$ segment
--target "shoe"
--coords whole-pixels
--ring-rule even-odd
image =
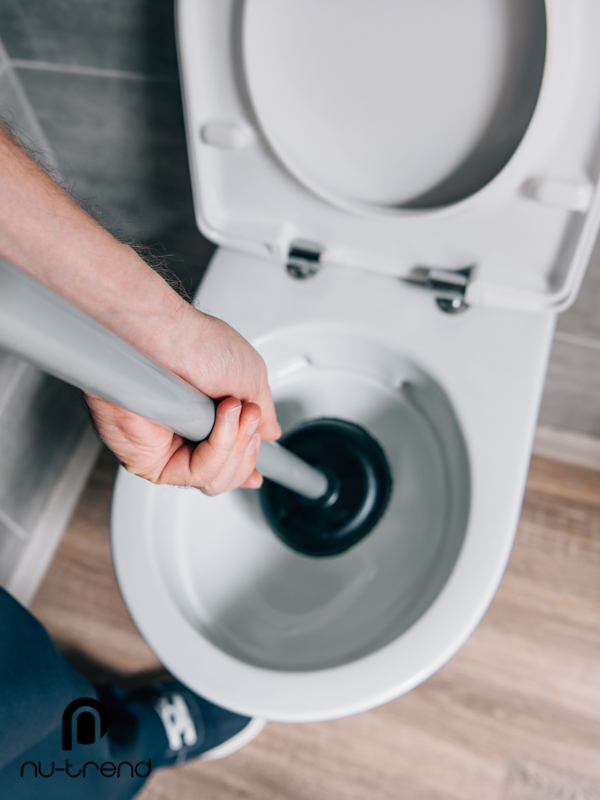
[[[153,753],[152,768],[184,763],[192,759],[211,761],[224,758],[239,750],[258,736],[265,726],[265,719],[245,717],[215,705],[191,691],[177,680],[168,680],[131,692],[114,687],[100,687],[99,695],[109,714],[111,736],[118,738],[117,728],[131,728],[125,721],[134,717],[139,724],[135,727],[152,728]]]

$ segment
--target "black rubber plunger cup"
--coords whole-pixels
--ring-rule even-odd
[[[324,418],[305,423],[281,439],[281,444],[323,472],[329,480],[329,488],[324,496],[315,500],[306,498],[266,479],[260,491],[261,505],[266,518],[275,533],[289,546],[299,552],[311,556],[332,556],[340,554],[356,544],[370,532],[381,518],[388,504],[392,486],[391,472],[382,448],[361,426],[342,420]]]

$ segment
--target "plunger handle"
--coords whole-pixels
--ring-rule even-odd
[[[62,298],[0,258],[0,345],[26,361],[66,382],[147,418],[192,441],[203,441],[210,433],[215,421],[215,404],[210,398],[142,353]],[[262,442],[256,467],[264,476],[300,494],[313,499],[323,496],[327,490],[327,480],[323,474],[288,450],[273,442]]]

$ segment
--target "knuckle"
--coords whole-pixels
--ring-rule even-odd
[[[121,464],[127,472],[148,481],[153,484],[158,485],[161,483],[162,474],[160,470],[154,470],[146,468],[140,468],[120,461]]]
[[[212,484],[208,484],[200,487],[199,488],[201,492],[208,496],[213,497],[219,494],[220,490]]]

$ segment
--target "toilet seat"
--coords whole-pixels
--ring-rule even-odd
[[[594,156],[600,116],[600,53],[595,34],[600,24],[600,9],[594,0],[546,0],[547,35],[544,74],[535,111],[513,156],[484,187],[462,200],[439,208],[411,209],[351,202],[338,192],[326,201],[327,182],[319,184],[306,174],[301,182],[283,163],[286,153],[275,154],[271,140],[277,145],[271,119],[261,120],[266,105],[257,97],[260,80],[254,55],[258,46],[246,30],[267,0],[204,0],[200,2],[181,1],[178,6],[179,43],[192,178],[198,223],[204,234],[217,243],[284,263],[297,239],[319,244],[333,263],[406,278],[417,265],[453,270],[476,265],[466,293],[469,304],[560,312],[572,302],[580,285],[600,220],[600,198],[595,189],[599,178]],[[346,5],[360,30],[363,15],[372,18],[372,5],[355,0]],[[284,8],[323,6],[314,0],[306,4],[296,0]],[[515,11],[525,4],[504,0],[500,4]],[[496,0],[485,0],[484,6],[496,7]],[[469,5],[469,0],[461,0],[461,11]]]
[[[339,386],[367,387],[385,409],[410,404],[410,386],[438,387],[410,412],[421,414],[423,448],[433,455],[400,490],[414,491],[419,502],[442,495],[449,528],[435,540],[441,521],[431,518],[430,554],[415,550],[415,561],[440,579],[423,607],[418,592],[408,597],[416,612],[380,623],[381,611],[368,583],[393,563],[402,583],[402,547],[419,547],[419,538],[405,519],[398,528],[396,549],[385,519],[360,545],[333,560],[330,591],[317,576],[312,599],[302,581],[307,558],[284,548],[269,532],[242,490],[213,499],[171,487],[157,487],[120,470],[113,501],[112,530],[115,567],[123,597],[142,634],[166,666],[200,695],[241,713],[292,722],[332,719],[369,709],[412,689],[443,665],[471,635],[497,589],[509,556],[519,515],[556,312],[573,302],[600,223],[598,172],[593,160],[600,116],[600,51],[596,41],[600,12],[597,0],[546,0],[546,55],[540,93],[530,121],[506,164],[468,196],[441,207],[407,208],[401,197],[357,194],[314,176],[315,164],[285,150],[291,130],[279,134],[259,93],[269,80],[256,73],[262,14],[277,9],[318,9],[317,0],[212,0],[178,0],[178,36],[196,217],[203,233],[220,245],[196,299],[198,306],[230,323],[264,354],[279,414],[287,424],[317,411],[306,400],[305,383],[329,380],[336,369]],[[450,270],[474,267],[466,292],[467,314],[442,314],[426,291],[403,281],[418,266]],[[327,256],[327,265],[311,280],[293,281],[283,268],[297,242]],[[385,430],[350,403],[342,407],[391,451],[397,443],[385,440]],[[291,656],[284,650],[288,629],[297,637],[294,645],[315,649]],[[358,21],[372,3],[343,0]],[[277,594],[270,579],[281,570],[291,594]],[[354,560],[374,564],[375,573],[343,571]],[[363,614],[356,641],[347,623],[352,613]],[[522,2],[485,0],[489,8],[521,8]],[[266,599],[275,592],[282,605],[273,618]],[[393,579],[387,582],[390,603],[402,604]],[[306,604],[311,599],[327,627],[321,628]],[[363,353],[362,365],[349,357],[349,350]]]

